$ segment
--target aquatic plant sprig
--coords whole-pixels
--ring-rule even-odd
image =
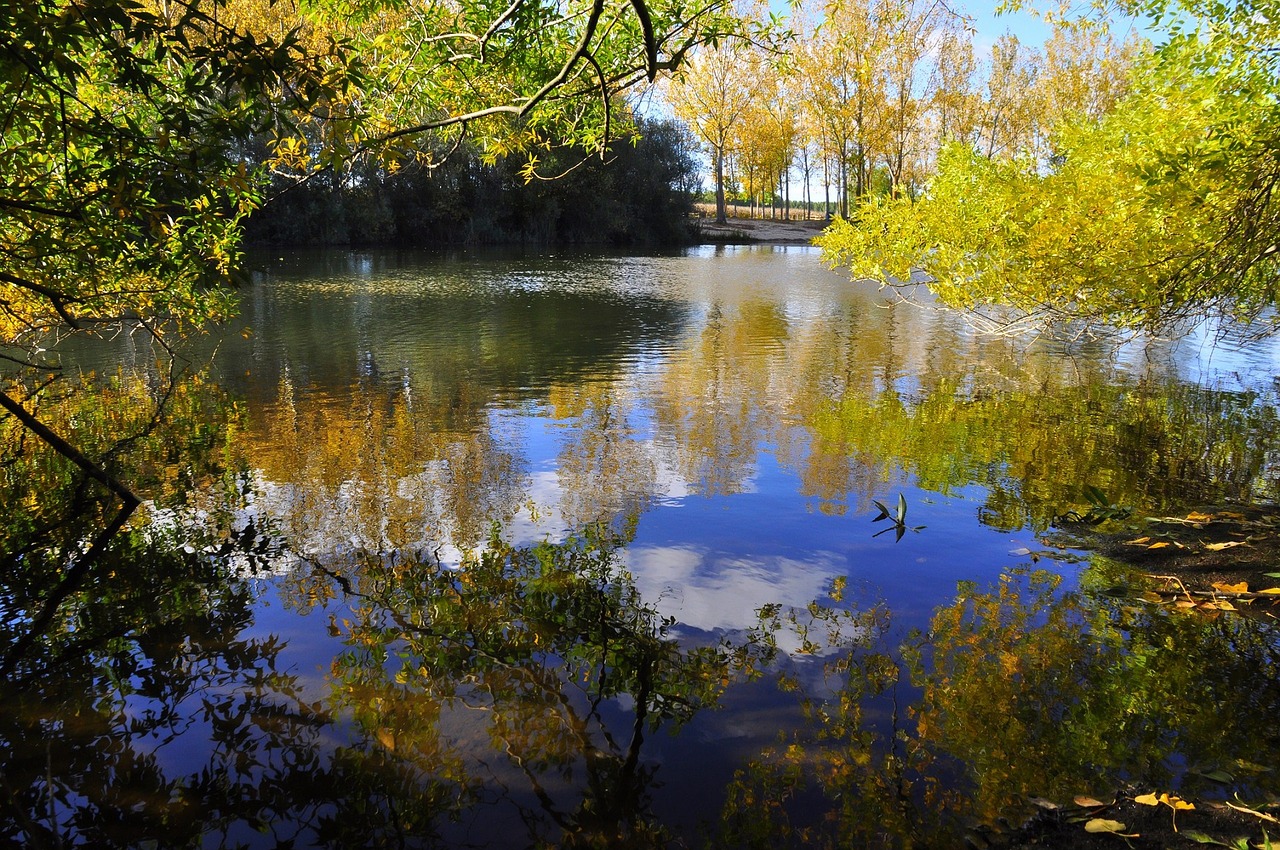
[[[872,535],[873,538],[892,530],[896,532],[895,541],[900,541],[907,530],[917,533],[927,526],[907,526],[905,520],[907,509],[907,504],[904,496],[899,493],[896,510],[892,511],[880,501],[872,500],[873,504],[879,509],[880,514],[871,521],[878,522],[887,519],[892,521],[892,525]]]

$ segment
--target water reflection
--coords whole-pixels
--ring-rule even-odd
[[[277,494],[273,511],[303,518],[291,530],[317,550],[356,540],[374,550],[450,543],[463,550],[481,540],[488,520],[529,524],[531,536],[632,516],[674,499],[754,493],[765,452],[774,454],[810,507],[832,515],[862,512],[905,476],[923,489],[949,495],[979,484],[985,491],[980,518],[997,529],[1043,529],[1091,484],[1117,502],[1157,512],[1178,503],[1276,497],[1274,389],[1257,382],[1232,392],[1179,379],[1180,358],[1157,345],[1139,372],[1118,364],[1107,349],[1063,354],[1002,339],[976,337],[953,315],[884,304],[815,267],[810,256],[743,253],[718,266],[686,257],[585,262],[571,284],[562,261],[509,268],[493,261],[424,267],[425,278],[390,270],[371,277],[274,277],[254,289],[247,321],[254,330],[248,342],[226,339],[220,361],[234,384],[247,379],[250,402],[243,451]]]
[[[1196,788],[1183,767],[1228,772],[1241,791],[1274,791],[1255,766],[1280,758],[1280,741],[1264,724],[1277,705],[1274,630],[1257,620],[1178,618],[1068,588],[1115,585],[1102,566],[1002,579],[1016,534],[1042,530],[1090,485],[1137,509],[1277,496],[1276,395],[1268,374],[1191,379],[1177,346],[1065,353],[973,336],[954,316],[890,305],[821,269],[808,251],[726,251],[669,258],[358,258],[274,269],[246,293],[245,321],[187,355],[210,368],[172,384],[136,339],[86,392],[60,381],[40,392],[41,415],[136,486],[148,503],[81,584],[67,590],[61,568],[110,517],[111,498],[1,421],[0,626],[9,660],[0,730],[4,840],[109,846],[455,844],[950,846],[969,823],[1021,818],[1026,795],[1072,795],[1131,779]],[[872,539],[870,499],[890,500],[904,491],[922,534]],[[38,612],[66,590],[56,618],[36,628]]]
[[[1273,619],[1189,616],[1157,607],[1141,607],[1092,593],[1057,593],[1059,577],[1043,571],[1018,570],[1001,576],[995,588],[963,584],[955,602],[936,611],[927,630],[900,646],[906,670],[898,671],[895,648],[871,647],[825,662],[829,692],[799,690],[806,722],[738,773],[723,820],[728,835],[749,845],[821,847],[950,847],[997,841],[1001,825],[1020,824],[1035,810],[1031,796],[1067,805],[1077,795],[1110,799],[1129,782],[1141,788],[1179,789],[1184,796],[1263,798],[1277,793],[1272,767],[1280,753],[1280,737],[1272,720],[1280,706],[1280,637]],[[818,794],[830,801],[827,817],[818,822],[795,817],[787,801]],[[892,724],[873,722],[871,710],[884,695],[894,695]],[[903,679],[919,690],[918,697],[901,702]],[[965,833],[976,828],[984,837],[966,840]]]

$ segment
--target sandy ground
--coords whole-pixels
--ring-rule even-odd
[[[799,218],[792,220],[729,218],[726,224],[717,224],[714,219],[714,210],[706,210],[703,217],[694,222],[703,238],[710,242],[731,243],[807,244],[824,229],[826,222],[820,219],[804,220]]]

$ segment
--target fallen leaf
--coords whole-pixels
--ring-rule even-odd
[[[1055,811],[1060,808],[1057,804],[1047,799],[1040,797],[1029,797],[1027,801],[1040,808],[1049,811]]]
[[[1199,607],[1197,603],[1193,601],[1181,599],[1174,602],[1175,607],[1182,608],[1194,608]]]
[[[1159,804],[1159,800],[1154,793],[1148,793],[1134,798],[1134,802],[1142,805],[1155,806]]]
[[[1280,595],[1280,587],[1276,587],[1274,588],[1270,588],[1258,591],[1258,593],[1262,594],[1271,595]]]
[[[1165,602],[1164,597],[1159,594],[1152,591],[1143,591],[1140,595],[1143,600],[1151,603],[1155,603],[1159,604]]]
[[[1187,514],[1186,519],[1192,522],[1212,522],[1216,518],[1212,515],[1194,511]]]
[[[1170,543],[1165,541],[1160,541],[1155,543],[1151,544],[1146,548],[1151,549],[1156,549],[1165,548],[1171,545]]]
[[[1244,806],[1237,805],[1229,801],[1225,801],[1227,806],[1237,811],[1252,815],[1266,821],[1280,824],[1280,820],[1270,815]]]
[[[1085,823],[1084,828],[1086,832],[1095,833],[1111,833],[1123,837],[1139,837],[1135,834],[1125,834],[1124,831],[1127,827],[1124,823],[1118,821],[1098,818],[1094,818]]]
[[[1211,586],[1216,590],[1227,593],[1241,593],[1248,592],[1248,586],[1247,582],[1242,582],[1235,584],[1230,584],[1222,582],[1216,582]]]
[[[1225,542],[1205,544],[1205,548],[1210,551],[1220,551],[1234,547],[1246,545],[1245,541],[1225,541]]]
[[[1077,806],[1091,808],[1104,807],[1111,804],[1105,803],[1091,797],[1083,795],[1078,795],[1073,798],[1073,801]]]
[[[1145,544],[1149,542],[1151,538],[1149,536],[1145,536],[1132,540],[1126,542],[1127,545],[1140,545]]]

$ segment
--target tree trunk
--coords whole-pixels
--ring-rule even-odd
[[[716,223],[727,224],[727,215],[724,185],[724,159],[723,146],[714,147],[715,173]]]

